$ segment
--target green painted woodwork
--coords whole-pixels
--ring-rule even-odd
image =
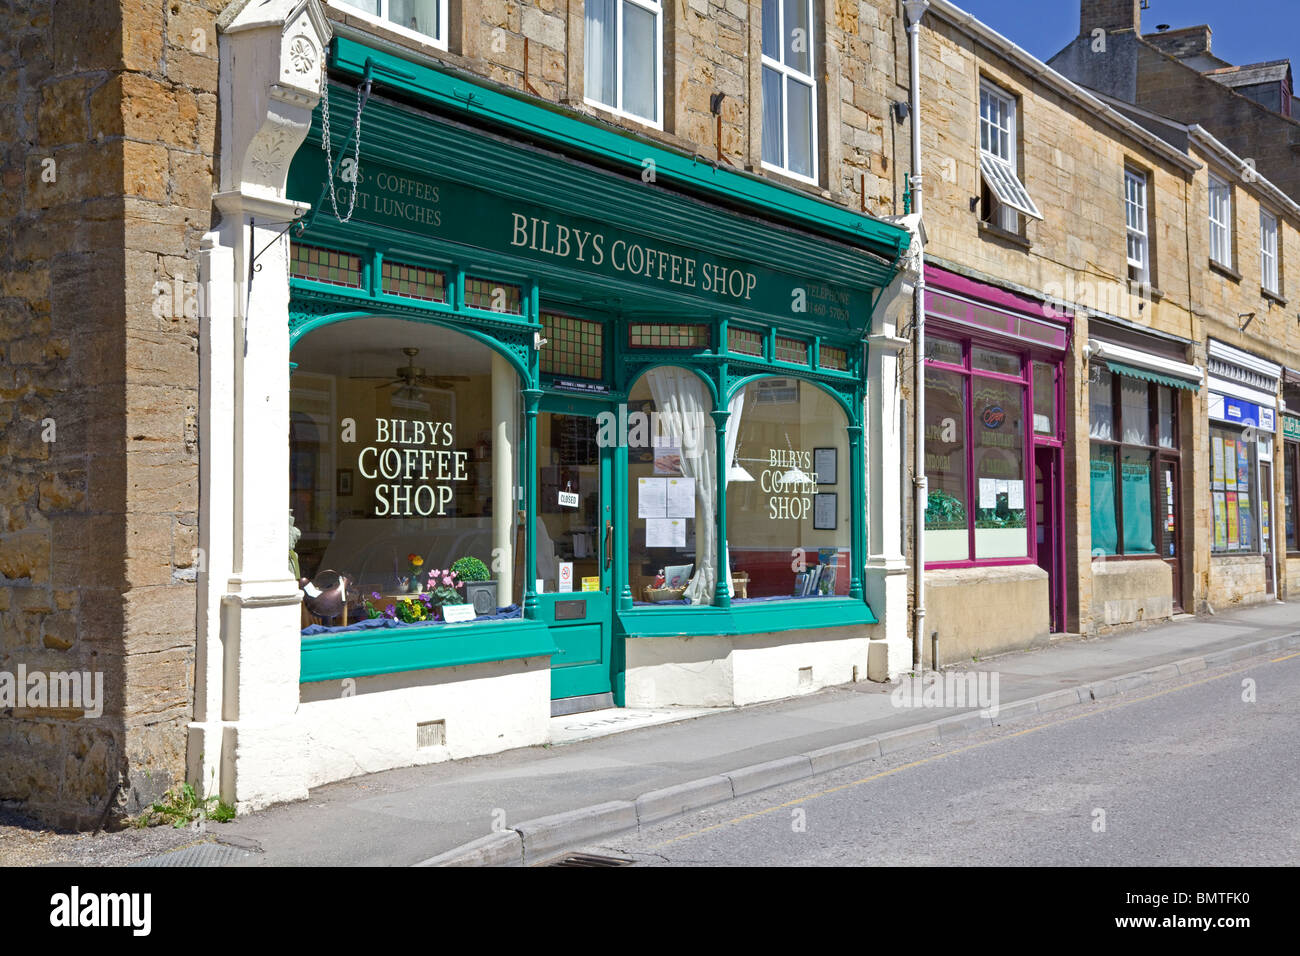
[[[830,627],[875,624],[877,620],[869,607],[860,600],[844,597],[827,597],[784,601],[732,603],[729,608],[676,606],[659,608],[640,608],[618,612],[615,617],[615,634],[624,638],[675,636],[742,635]]]
[[[1113,373],[1133,378],[1139,380],[1194,391],[1199,390],[1199,383],[1136,366],[1132,366],[1107,359],[1106,364]]]
[[[516,620],[475,622],[429,626],[406,626],[301,637],[301,683],[328,680],[553,655],[556,649],[547,627],[540,623]]]

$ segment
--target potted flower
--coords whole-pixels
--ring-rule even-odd
[[[409,589],[410,593],[420,593],[423,588],[420,578],[421,570],[424,563],[423,557],[416,553],[410,553],[407,558],[410,567],[409,584]]]
[[[458,580],[457,572],[453,569],[433,569],[428,572],[428,585],[431,601],[435,606],[461,604],[465,602],[457,590]]]
[[[497,582],[491,579],[491,574],[486,564],[476,557],[466,555],[455,561],[452,566],[452,570],[457,576],[460,583],[464,585],[465,602],[474,605],[475,613],[479,615],[495,614],[497,609]]]

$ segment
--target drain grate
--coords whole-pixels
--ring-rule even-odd
[[[547,865],[557,867],[607,868],[632,865],[634,860],[618,858],[583,853],[569,855]]]

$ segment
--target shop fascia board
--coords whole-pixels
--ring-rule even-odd
[[[1126,117],[1089,92],[966,12],[946,0],[931,0],[930,10],[1056,93],[1097,116],[1110,127],[1192,174],[1201,168],[1201,164]]]
[[[1106,360],[1113,359],[1117,362],[1135,366],[1195,383],[1199,386],[1205,379],[1205,372],[1200,366],[1161,357],[1133,348],[1109,343],[1093,339],[1088,344],[1090,359]]]
[[[1278,400],[1276,396],[1241,384],[1210,375],[1207,382],[1208,388],[1215,393],[1241,399],[1266,408],[1276,408]]]
[[[1282,366],[1268,360],[1214,339],[1210,339],[1208,345],[1208,355],[1238,365],[1273,379],[1280,379],[1282,371]]]
[[[798,192],[762,178],[681,153],[621,130],[599,126],[557,107],[508,94],[461,74],[457,75],[338,36],[333,40],[331,64],[336,71],[360,81],[370,72],[377,83],[453,114],[487,122],[568,151],[575,151],[640,175],[646,160],[653,160],[657,180],[741,205],[808,230],[865,245],[895,261],[908,249],[911,239],[906,230]]]

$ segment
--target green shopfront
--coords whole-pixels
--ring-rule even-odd
[[[289,479],[296,573],[304,582],[300,677],[303,703],[337,698],[340,680],[379,715],[413,723],[423,752],[455,756],[536,742],[550,715],[610,706],[727,705],[777,698],[866,677],[868,646],[879,615],[865,597],[867,333],[910,239],[903,229],[502,92],[337,38],[331,50],[328,151],[319,108],[289,171],[287,196],[312,209],[289,233],[290,318]],[[471,744],[458,724],[508,720],[510,728]]]

